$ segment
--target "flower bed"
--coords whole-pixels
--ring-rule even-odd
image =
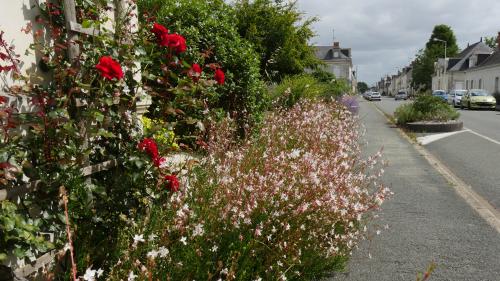
[[[301,102],[287,112],[273,112],[265,121],[259,135],[237,147],[226,137],[231,134],[230,125],[219,128],[210,140],[208,159],[195,169],[180,192],[174,194],[158,207],[152,207],[150,216],[141,221],[134,221],[129,233],[124,233],[121,242],[123,247],[120,260],[108,273],[113,281],[136,275],[138,279],[183,280],[312,280],[327,272],[341,267],[358,241],[367,234],[365,225],[371,211],[376,210],[388,194],[388,190],[376,182],[382,172],[374,168],[378,160],[377,156],[361,160],[357,120],[341,105],[334,103]]]
[[[407,123],[422,121],[426,121],[445,122],[458,119],[460,115],[453,107],[449,105],[440,98],[427,95],[420,95],[414,102],[402,105],[396,109],[394,116],[398,125],[404,125]]]

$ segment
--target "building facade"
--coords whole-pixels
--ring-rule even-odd
[[[317,59],[318,58],[325,63],[324,70],[333,74],[339,79],[345,79],[351,87],[352,92],[356,92],[357,86],[357,73],[353,68],[352,57],[352,53],[351,48],[341,48],[339,42],[334,42],[333,46],[315,46],[314,48]]]
[[[449,58],[440,58],[435,62],[434,67],[435,71],[432,77],[432,90],[444,90],[446,91],[456,89],[466,89],[470,87],[467,84],[466,74],[468,70],[476,67],[482,64],[494,51],[481,40],[481,41],[469,46],[455,57]]]

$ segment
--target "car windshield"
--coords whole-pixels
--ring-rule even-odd
[[[445,95],[445,92],[443,91],[436,91],[432,94],[435,95]]]
[[[379,93],[377,92],[373,92],[372,95],[379,95]]]
[[[475,92],[471,92],[471,96],[490,96],[490,94],[488,92],[484,91],[473,91]]]
[[[454,95],[458,96],[462,96],[465,92],[466,91],[458,91],[454,93],[456,94]]]

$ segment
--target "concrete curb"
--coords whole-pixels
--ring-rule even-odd
[[[431,123],[427,122],[415,122],[407,123],[402,127],[413,132],[422,132],[431,133],[446,132],[450,132],[459,131],[463,129],[463,121],[457,121],[455,122],[435,122]]]
[[[463,198],[466,203],[482,218],[500,234],[500,212],[497,210],[483,198],[472,189],[472,187],[464,182],[428,151],[413,140],[400,128],[397,128],[399,134],[409,142],[443,177],[447,179],[451,186],[459,196]],[[375,105],[373,105],[377,111],[381,114],[390,122],[383,111]]]

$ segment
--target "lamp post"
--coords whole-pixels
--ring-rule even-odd
[[[448,89],[448,78],[446,76],[447,65],[446,58],[447,45],[447,41],[445,40],[440,39],[436,38],[433,38],[433,41],[442,42],[444,43],[444,58],[445,62],[444,71],[444,75],[446,79],[446,92]]]

